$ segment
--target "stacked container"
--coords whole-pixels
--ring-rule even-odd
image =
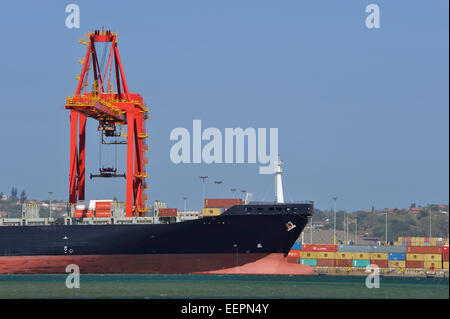
[[[95,216],[98,217],[111,217],[111,208],[112,200],[108,200],[106,201],[95,201]]]

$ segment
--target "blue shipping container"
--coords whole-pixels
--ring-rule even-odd
[[[405,256],[407,256],[403,253],[389,253],[388,257],[388,261],[389,260],[399,261],[406,260]]]
[[[353,267],[366,267],[370,265],[370,260],[353,260]]]
[[[291,249],[292,250],[301,250],[302,248],[302,243],[300,242],[295,242]]]
[[[317,259],[300,259],[300,264],[306,265],[314,267],[318,266],[317,265]]]

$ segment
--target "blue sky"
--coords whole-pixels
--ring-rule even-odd
[[[104,26],[119,33],[119,47],[130,90],[142,94],[150,109],[149,132],[149,198],[167,202],[172,207],[183,207],[183,195],[188,197],[188,209],[199,209],[201,202],[201,174],[210,176],[206,188],[207,197],[216,197],[218,192],[213,180],[222,180],[219,196],[231,196],[230,188],[253,192],[257,200],[274,200],[274,176],[258,174],[258,164],[172,164],[168,153],[174,142],[169,139],[170,131],[178,126],[192,130],[193,119],[201,119],[203,127],[279,128],[279,152],[284,162],[285,197],[290,200],[312,199],[318,208],[330,209],[333,195],[339,196],[338,208],[349,210],[407,206],[411,203],[448,203],[449,186],[448,1],[214,1],[70,1],[9,2],[2,4],[0,23],[1,40],[0,63],[1,112],[0,119],[0,190],[9,194],[12,185],[25,190],[31,198],[41,199],[48,198],[47,190],[52,190],[57,199],[68,200],[69,144],[69,112],[64,109],[64,97],[73,94],[81,67],[77,60],[84,56],[85,48],[76,42],[88,31]],[[124,198],[125,186],[123,181],[87,180],[87,198]],[[95,122],[90,120],[87,134],[87,175],[98,170],[98,139]],[[379,4],[381,12],[381,29],[365,28],[365,7],[370,3]],[[68,3],[78,3],[81,11],[81,29],[67,29],[65,8]],[[124,171],[123,155],[118,160]]]

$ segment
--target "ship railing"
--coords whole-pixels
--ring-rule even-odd
[[[282,203],[278,203],[275,201],[271,202],[261,201],[252,201],[247,203],[247,205],[268,205],[275,204],[273,205],[282,204],[314,204],[314,201],[310,200],[299,200],[297,201],[285,201]]]

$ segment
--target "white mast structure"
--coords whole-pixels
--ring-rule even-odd
[[[278,157],[278,159],[276,163],[275,174],[275,186],[276,202],[279,203],[284,203],[284,198],[283,191],[282,180],[281,176],[282,172],[281,166],[282,162],[280,159],[280,157]]]

